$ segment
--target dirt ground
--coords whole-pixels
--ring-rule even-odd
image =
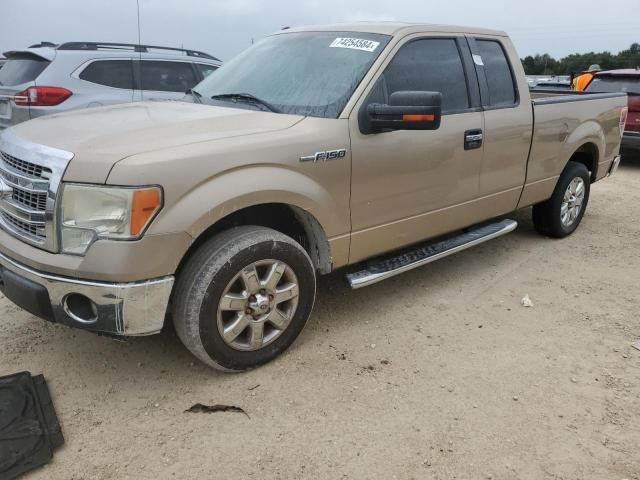
[[[522,223],[516,233],[372,287],[351,293],[339,272],[321,280],[318,303],[308,328],[290,351],[272,364],[247,374],[223,375],[202,366],[184,350],[173,333],[122,343],[43,322],[0,300],[0,376],[25,370],[46,375],[67,441],[49,466],[27,477],[31,479],[365,479],[640,479],[640,352],[630,347],[640,336],[640,162],[624,165],[616,176],[594,186],[587,216],[575,236],[560,242],[540,237],[532,229],[529,210],[514,215]],[[183,412],[195,403],[236,405],[245,409],[250,417],[235,413],[195,414]],[[521,307],[521,300],[528,293],[535,306]]]

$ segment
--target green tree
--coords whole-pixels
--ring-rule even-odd
[[[640,67],[640,43],[633,43],[628,49],[615,54],[606,51],[597,53],[595,52],[590,52],[582,54],[571,54],[559,60],[557,60],[547,54],[542,55],[528,56],[522,60],[525,71],[528,75],[565,75],[578,74],[587,70],[592,64],[598,64],[605,70]]]

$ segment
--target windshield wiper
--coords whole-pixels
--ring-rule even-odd
[[[248,93],[231,93],[227,94],[222,94],[214,95],[210,98],[213,100],[220,100],[243,101],[250,101],[251,103],[258,104],[262,105],[272,112],[277,113],[282,113],[281,110],[274,106],[268,102]]]
[[[192,88],[191,88],[185,92],[187,95],[191,95],[197,103],[202,103],[202,94],[198,92]]]

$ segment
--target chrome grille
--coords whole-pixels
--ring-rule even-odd
[[[5,165],[12,170],[18,173],[26,175],[30,177],[43,178],[48,178],[52,171],[41,166],[37,165],[21,160],[3,152],[0,152],[0,155]],[[43,174],[49,174],[44,176]]]
[[[0,211],[0,215],[5,222],[10,225],[16,230],[20,232],[25,233],[35,238],[46,239],[46,235],[45,231],[44,224],[40,225],[33,224],[23,221],[12,216],[8,214],[4,211]]]
[[[13,189],[12,199],[17,203],[25,206],[30,209],[42,211],[46,211],[47,199],[47,193],[32,193],[25,191]]]
[[[51,252],[58,252],[58,243],[56,223],[56,198],[64,171],[73,157],[72,153],[32,142],[17,135],[9,129],[0,133],[0,229],[24,242]]]
[[[6,226],[17,234],[29,237],[37,243],[44,243],[46,239],[46,230],[45,226],[46,218],[47,201],[49,186],[48,178],[51,174],[51,170],[36,164],[19,159],[4,152],[0,152],[0,181],[11,189],[11,193],[0,200],[0,215]]]

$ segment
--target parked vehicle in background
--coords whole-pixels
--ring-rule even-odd
[[[540,90],[545,90],[543,89],[552,90],[564,90],[571,91],[571,86],[570,82],[548,81],[544,81],[540,82],[533,86],[530,86],[530,88]]]
[[[547,75],[529,75],[526,77],[529,87],[532,89],[536,88],[561,89],[571,89],[571,76],[555,75],[551,76]]]
[[[3,66],[6,62],[7,61],[6,58],[0,58],[0,68],[1,70]]]
[[[94,109],[26,122],[0,134],[0,288],[8,299],[36,315],[72,327],[119,336],[148,335],[162,331],[168,312],[184,345],[206,364],[228,371],[246,370],[270,361],[294,343],[310,316],[316,298],[316,277],[350,265],[346,281],[357,290],[515,230],[517,221],[497,218],[533,204],[533,223],[540,234],[563,239],[579,227],[589,202],[590,186],[616,170],[628,101],[623,93],[577,94],[530,93],[519,57],[506,33],[482,29],[394,23],[361,23],[286,30],[268,37],[230,61],[192,90],[192,102],[147,102]]]
[[[623,152],[635,155],[640,154],[640,67],[635,69],[624,69],[598,72],[586,89],[587,92],[595,93],[608,92],[622,92],[627,93],[629,111],[622,143]]]
[[[566,90],[571,90],[571,76],[552,76],[547,78],[540,78],[537,84],[536,88],[541,89]]]
[[[45,115],[83,108],[159,99],[180,99],[190,89],[219,67],[222,63],[211,55],[193,50],[143,45],[109,43],[71,42],[58,45],[45,42],[22,50],[6,52],[7,63],[0,72],[0,129]]]

